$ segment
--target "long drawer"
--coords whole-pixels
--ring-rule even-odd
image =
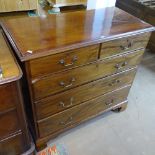
[[[102,42],[100,57],[101,59],[112,56],[117,55],[124,52],[140,49],[145,48],[148,42],[148,40],[150,35],[149,33],[145,33],[143,34],[137,35],[124,38],[114,40],[103,43]]]
[[[15,107],[16,104],[18,99],[17,98],[16,93],[15,95],[16,91],[16,85],[13,83],[8,83],[10,84],[1,85],[0,88],[0,93],[1,91],[0,96],[0,113]]]
[[[18,119],[16,110],[14,110],[9,112],[8,112],[4,114],[1,114],[0,117],[0,139],[2,139],[9,136],[9,135],[13,134],[18,131],[20,130],[19,120]]]
[[[125,101],[127,100],[127,96],[130,88],[130,86],[129,86],[108,94],[106,94],[104,95],[89,101],[74,107],[64,111],[65,112],[59,113],[57,114],[45,119],[38,121],[38,125],[39,133],[40,137],[43,137],[60,130],[65,128],[69,126],[77,123],[88,119],[88,118],[99,114],[105,110],[115,105]]]
[[[137,51],[137,52],[125,54],[120,56],[114,57],[111,59],[107,59],[103,61],[99,61],[86,66],[73,69],[71,71],[67,71],[56,74],[52,76],[46,77],[39,80],[35,81],[32,82],[32,87],[34,95],[34,100],[37,100],[55,93],[63,91],[74,87],[91,81],[108,76],[109,75],[120,72],[129,68],[132,68],[136,66],[140,62],[142,55],[144,51]]]
[[[122,72],[112,76],[95,81],[88,84],[84,85],[78,87],[64,92],[50,97],[44,99],[35,103],[36,109],[36,114],[38,119],[42,119],[51,115],[62,111],[76,105],[86,101],[94,98],[101,95],[117,89],[122,87],[126,85],[132,84],[132,82],[135,76],[136,70],[137,69],[130,69],[132,70]]]
[[[58,54],[45,57],[33,60],[32,59],[29,63],[31,77],[33,78],[41,76],[55,72],[57,72],[63,70],[64,70],[78,66],[92,62],[96,60],[97,60],[98,56],[99,48],[99,44],[97,45],[95,45],[82,48],[74,50],[68,51],[67,52]]]

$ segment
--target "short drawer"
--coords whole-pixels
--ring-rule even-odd
[[[120,54],[124,52],[140,49],[145,48],[148,42],[150,35],[150,33],[146,33],[142,34],[129,37],[118,39],[110,41],[103,43],[102,42],[101,51],[100,57],[101,59],[113,56],[114,55]]]
[[[137,52],[125,54],[125,55],[118,56],[111,59],[107,59],[102,61],[98,61],[97,63],[93,63],[89,65],[82,67],[77,68],[47,77],[40,79],[36,81],[31,81],[33,82],[32,87],[34,95],[34,100],[42,99],[42,98],[58,92],[64,91],[79,85],[84,84],[91,81],[96,80],[100,78],[106,77],[106,76],[120,72],[129,68],[132,68],[136,66],[140,62],[143,52],[144,51],[137,51]]]
[[[92,45],[94,46],[90,46],[74,50],[69,51],[64,53],[53,55],[41,58],[33,60],[30,61],[29,64],[31,75],[32,78],[39,77],[37,76],[42,76],[51,73],[56,72],[67,69],[72,68],[76,66],[78,66],[89,63],[93,61],[97,60],[98,56],[99,49],[99,45]]]
[[[111,93],[107,94],[104,95],[87,102],[84,103],[74,107],[63,112],[52,116],[46,119],[39,121],[38,122],[38,126],[40,137],[43,137],[63,129],[69,126],[86,120],[101,113],[107,109],[112,107],[117,104],[118,104],[127,100],[127,97],[130,87],[126,87],[126,88],[121,89]]]
[[[16,132],[20,130],[19,120],[18,119],[16,110],[14,110],[9,112],[8,112],[4,114],[0,114],[0,139],[5,138],[3,137],[7,137]]]
[[[66,109],[70,108],[76,105],[99,96],[117,89],[123,87],[123,86],[132,84],[134,77],[135,77],[136,69],[133,69],[108,77],[90,83],[64,92],[50,97],[44,99],[35,103],[36,105],[36,109],[37,117],[38,119],[42,119],[49,116],[62,111]]]
[[[14,135],[3,140],[0,140],[0,155],[20,155],[24,152],[26,151],[23,138],[21,137],[23,136],[22,133],[17,133],[19,134]]]
[[[8,83],[10,84],[5,84],[0,86],[0,113],[15,107],[15,105],[18,99],[17,98],[16,93],[17,89],[16,91],[16,87],[15,83]]]

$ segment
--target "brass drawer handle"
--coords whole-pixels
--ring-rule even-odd
[[[0,79],[3,78],[3,72],[1,66],[0,69]]]
[[[62,121],[58,124],[62,125],[66,125],[64,126],[71,124],[73,121],[73,117],[71,116],[66,120],[68,121],[63,122],[65,121]]]
[[[72,106],[73,104],[73,102],[74,98],[72,97],[71,96],[70,103],[69,105],[65,105],[65,103],[61,101],[60,103],[60,107],[61,106],[64,108],[68,108]]]
[[[127,39],[127,44],[128,42],[127,46],[123,46],[123,45],[120,46],[121,50],[128,50],[132,47],[132,43],[128,40]]]
[[[68,88],[72,86],[73,86],[73,82],[75,82],[75,78],[72,78],[70,84],[66,85],[64,81],[62,81],[60,82],[60,86],[65,87],[63,88]]]
[[[112,98],[110,101],[106,101],[105,103],[107,106],[111,106],[114,102],[114,100]]]
[[[119,70],[119,69],[123,69],[122,68],[127,66],[128,64],[126,61],[125,62],[116,64],[115,67],[116,68]]]
[[[117,79],[113,81],[108,85],[110,86],[114,86],[115,84],[119,84],[121,81],[118,79]]]
[[[74,56],[71,61],[71,63],[66,64],[65,60],[63,59],[62,59],[58,62],[63,65],[65,67],[73,66],[78,59],[77,56]]]

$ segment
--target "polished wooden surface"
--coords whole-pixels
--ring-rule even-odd
[[[17,19],[10,19],[2,23],[3,28],[10,41],[11,41],[14,48],[19,57],[22,61],[44,56],[52,54],[59,53],[63,51],[78,48],[84,46],[91,45],[96,43],[100,43],[109,40],[114,39],[117,37],[121,37],[138,33],[152,31],[153,27],[150,25],[141,21],[136,18],[117,8],[112,7],[110,8],[98,9],[96,10],[80,11],[69,13],[65,13],[54,15],[50,15],[45,18],[40,17],[32,18],[25,17]]]
[[[60,93],[56,95],[43,99],[35,103],[36,105],[36,111],[37,119],[39,120],[47,117],[59,112],[63,111],[76,105],[92,99],[96,97],[112,91],[122,87],[126,85],[131,85],[135,75],[136,71],[136,69],[129,69],[131,70],[127,71],[105,78],[83,85],[74,89],[69,90],[65,92]]]
[[[0,71],[1,69],[0,75],[1,73],[0,80],[0,84],[6,83],[12,81],[16,80],[21,78],[22,74],[22,73],[17,63],[12,55],[12,53],[10,47],[8,47],[7,43],[5,41],[2,33],[0,29]]]
[[[37,81],[31,82],[34,84],[32,85],[34,96],[34,100],[37,100],[50,95],[56,93],[73,88],[76,86],[90,82],[96,79],[102,78],[112,74],[114,74],[127,69],[135,67],[140,61],[144,52],[143,49],[142,51],[138,51],[136,52],[114,57],[111,59],[107,59],[103,61],[99,61],[96,63],[92,63],[92,64],[77,68],[71,70],[56,74],[55,75],[42,78]]]

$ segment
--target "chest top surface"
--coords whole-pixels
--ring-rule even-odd
[[[50,15],[46,17],[36,17],[32,18],[26,17],[15,19],[10,19],[2,22],[2,27],[13,46],[15,50],[21,61],[24,61],[49,55],[59,53],[63,51],[99,43],[120,37],[144,32],[148,32],[153,30],[152,26],[138,19],[119,9],[115,7],[106,8],[94,10],[80,11],[58,14]]]
[[[21,78],[22,74],[22,73],[13,55],[12,54],[10,49],[3,36],[2,32],[0,30],[0,85],[3,84],[18,80],[19,79]]]

